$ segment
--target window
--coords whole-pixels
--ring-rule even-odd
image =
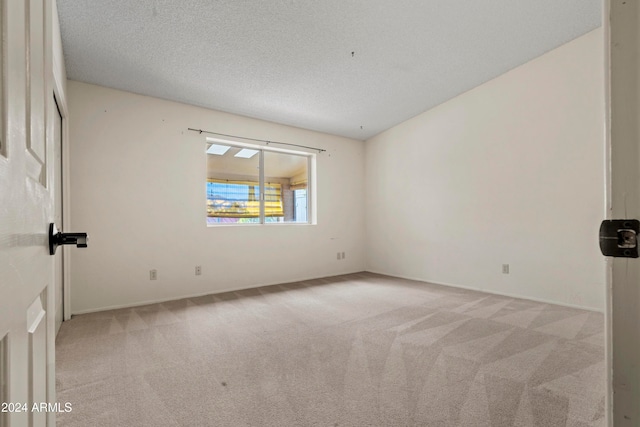
[[[312,222],[310,194],[313,192],[311,174],[315,158],[315,154],[208,138],[207,149],[207,225],[285,223],[296,223],[307,224]]]

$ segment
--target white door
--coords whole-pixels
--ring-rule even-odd
[[[607,43],[610,55],[610,123],[608,135],[610,142],[610,173],[608,177],[608,217],[640,219],[640,6],[637,0],[609,0],[605,8],[605,27],[610,26],[610,39]],[[608,343],[612,373],[609,384],[612,400],[613,426],[640,426],[640,259],[615,258],[609,261],[611,277],[610,305],[607,313],[609,338]]]
[[[48,224],[54,220],[53,174],[52,163],[54,155],[51,117],[54,110],[52,103],[51,22],[52,0],[0,0],[2,45],[0,78],[2,82],[0,168],[0,350],[1,403],[5,412],[0,412],[0,425],[6,427],[55,425],[55,414],[39,404],[55,401],[54,360],[55,299],[54,278],[54,257],[49,255],[47,238]],[[39,411],[33,411],[35,403]]]

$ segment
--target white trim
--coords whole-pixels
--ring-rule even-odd
[[[604,215],[605,219],[611,219],[613,206],[612,173],[611,113],[611,59],[610,54],[611,44],[610,21],[610,0],[604,0],[602,7],[602,20],[604,40],[604,110],[605,122],[604,131],[605,183],[605,206]],[[606,257],[605,278],[605,320],[604,324],[605,346],[605,418],[607,426],[613,426],[613,327],[612,323],[613,313],[612,297],[613,287],[613,261],[611,257]]]
[[[331,276],[317,276],[300,279],[296,279],[286,282],[272,282],[248,286],[242,286],[226,288],[224,289],[188,295],[141,301],[133,303],[113,305],[105,307],[82,310],[73,313],[73,315],[79,315],[99,312],[119,309],[137,307],[147,305],[192,298],[225,293],[259,288],[268,286],[292,284],[311,280],[324,279],[355,274],[366,273],[370,273],[395,278],[410,280],[427,284],[431,284],[474,291],[513,298],[579,309],[593,312],[602,313],[602,311],[597,309],[581,306],[551,301],[543,299],[512,294],[489,291],[483,289],[457,285],[440,282],[428,281],[405,276],[387,274],[371,270],[359,270],[355,271],[341,273]]]
[[[53,76],[52,83],[53,89],[62,119],[62,138],[61,142],[62,166],[62,207],[63,217],[61,226],[63,230],[71,230],[70,205],[70,184],[69,177],[70,173],[69,150],[69,135],[70,131],[69,124],[69,112],[66,87],[66,83],[67,79],[60,32],[59,21],[57,11],[57,1],[53,0],[52,5],[52,14],[51,18],[52,24],[52,72]],[[71,273],[70,256],[63,256],[63,322],[71,318]]]
[[[152,304],[156,304],[171,301],[176,301],[184,299],[195,298],[205,296],[252,289],[263,287],[278,285],[284,285],[291,284],[313,280],[344,276],[353,274],[366,273],[366,271],[360,270],[355,271],[340,273],[333,276],[316,276],[284,282],[279,281],[248,286],[242,286],[229,288],[201,293],[150,300],[148,300],[132,303],[115,305],[106,307],[83,310],[72,313],[72,315],[79,315],[99,312],[127,308],[138,307]]]
[[[265,185],[264,156],[264,150],[258,150],[259,156],[259,167],[258,165],[259,173],[259,190],[260,194],[259,209],[259,224],[264,226],[265,222],[265,195],[266,189]],[[281,195],[282,198],[282,192]]]
[[[317,153],[300,151],[295,150],[278,148],[265,145],[253,144],[224,139],[210,137],[206,137],[206,143],[218,143],[227,144],[232,146],[253,149],[269,151],[303,156],[308,157],[315,156]]]
[[[264,223],[226,223],[212,224],[208,224],[205,226],[209,228],[222,227],[274,227],[297,226],[312,226],[318,224],[306,222],[266,222]]]
[[[315,173],[317,154],[311,154],[307,160],[307,183],[306,190],[307,212],[307,221],[303,223],[296,222],[296,224],[305,225],[317,225],[316,216],[316,211],[317,189],[318,185]],[[295,211],[295,199],[293,208]]]
[[[265,195],[263,190],[260,193],[260,219],[259,223],[220,223],[206,224],[207,227],[215,228],[220,227],[233,227],[245,225],[275,225],[280,226],[284,224],[309,225],[317,225],[316,211],[315,209],[317,197],[316,196],[317,192],[316,165],[317,153],[312,153],[280,148],[275,148],[264,145],[253,144],[213,137],[206,137],[206,142],[214,144],[225,144],[237,148],[242,148],[255,149],[259,151],[259,185],[262,190],[265,186],[264,163],[264,152],[266,151],[307,157],[307,222],[287,222],[269,223],[265,222],[264,199]],[[205,152],[206,155],[216,155]],[[207,180],[210,178],[207,170]]]
[[[398,275],[379,272],[372,270],[367,270],[367,272],[378,274],[386,276],[416,281],[428,284],[432,284],[475,291],[495,295],[503,296],[511,298],[521,299],[548,304],[561,306],[578,309],[594,312],[603,313],[603,311],[599,309],[549,300],[545,299],[515,294],[498,292],[481,288],[434,281],[415,278],[407,276]]]

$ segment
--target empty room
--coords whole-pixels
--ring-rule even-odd
[[[0,426],[570,426],[638,425],[637,353],[637,243],[639,199],[637,166],[638,58],[640,7],[634,2],[592,0],[372,1],[185,1],[2,1],[2,129],[0,145],[0,254]]]

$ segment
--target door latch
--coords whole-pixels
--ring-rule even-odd
[[[79,248],[86,248],[88,245],[88,237],[87,233],[63,233],[58,231],[54,223],[50,223],[49,230],[49,249],[50,255],[55,255],[56,250],[58,246],[63,245],[75,245]]]
[[[621,220],[606,220],[601,223],[599,234],[599,242],[602,255],[616,257],[639,258],[638,247],[638,233],[640,233],[640,221],[633,219],[623,219]]]

